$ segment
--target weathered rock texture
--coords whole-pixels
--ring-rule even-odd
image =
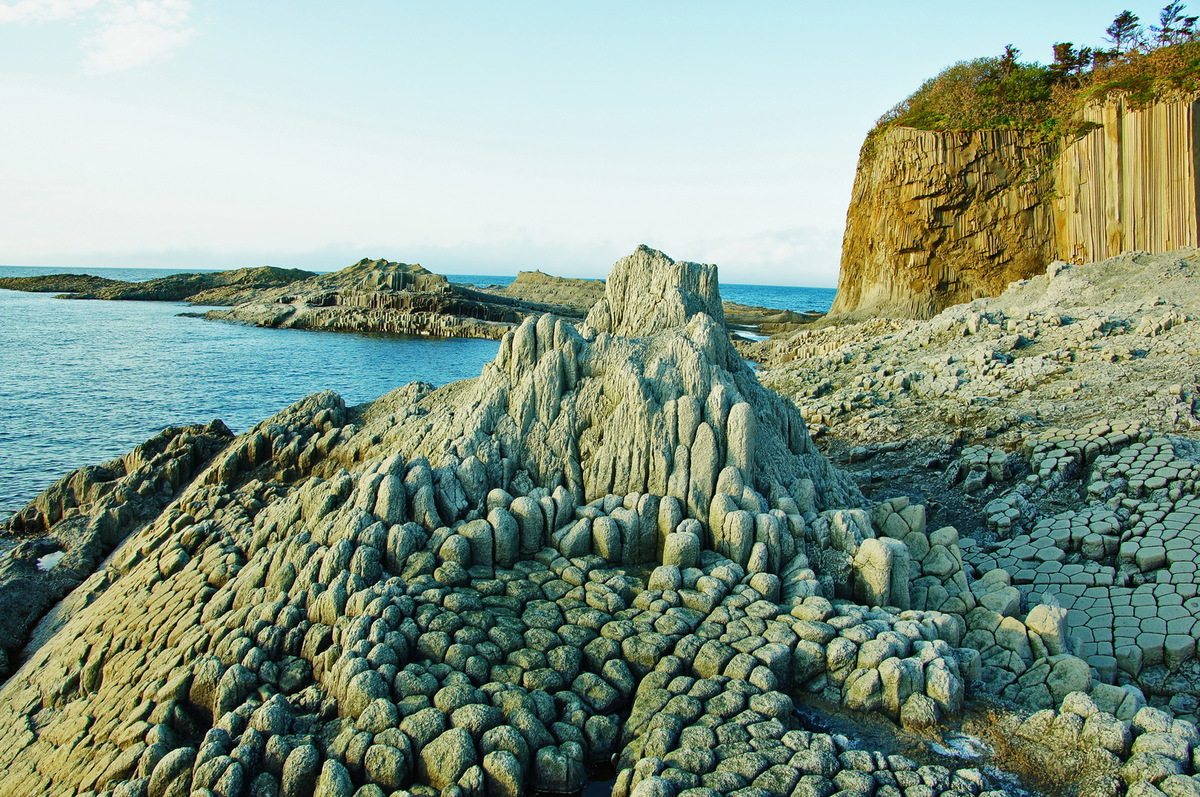
[[[1165,251],[1198,243],[1195,125],[1195,98],[1182,98],[1135,109],[1119,98],[1085,108],[1084,119],[1102,125],[1076,141],[1040,144],[1032,134],[1015,131],[938,132],[893,127],[864,146],[849,210],[834,315],[928,318],[948,306],[1000,293],[1009,282],[1039,274],[1055,258],[1078,262],[1103,259],[1131,249]]]
[[[68,474],[11,517],[4,526],[4,535],[18,541],[10,556],[0,559],[0,671],[26,644],[33,627],[49,608],[88,577],[114,548],[141,524],[154,519],[210,460],[234,437],[219,420],[206,425],[167,429],[119,458],[99,466],[87,466]]]
[[[432,273],[421,266],[365,259],[354,265],[332,274],[319,275],[284,288],[258,293],[229,309],[210,311],[204,317],[268,327],[466,337],[499,338],[524,318],[554,309],[540,304],[486,293],[450,283],[444,276]]]
[[[1200,666],[1197,661],[1200,528],[1199,388],[1194,371],[1200,352],[1200,293],[1196,249],[1153,255],[1138,252],[1083,266],[1053,263],[1044,275],[1011,286],[1000,296],[949,308],[928,321],[873,321],[809,331],[756,346],[762,380],[802,403],[812,432],[849,459],[870,497],[918,496],[940,505],[938,524],[954,522],[963,533],[963,559],[982,575],[969,586],[979,608],[967,613],[964,643],[982,651],[984,681],[1008,697],[1035,707],[1045,700],[1055,670],[1025,661],[1021,672],[1010,651],[997,650],[1004,620],[1024,605],[1055,604],[1026,617],[1031,651],[1041,644],[1051,656],[1073,651],[1106,682],[1135,685],[1158,707],[1172,706],[1192,720],[1200,708]]]
[[[1039,274],[1050,260],[1053,226],[1043,199],[1051,184],[1043,173],[1053,152],[1050,145],[1035,143],[1029,134],[1013,131],[938,132],[894,127],[864,147],[848,212],[837,295],[830,314],[850,313],[904,317],[928,317],[946,306],[998,293],[1011,281]]]
[[[1131,250],[1161,252],[1198,244],[1197,197],[1196,99],[1188,98],[1135,109],[1122,99],[1085,108],[1083,119],[1102,126],[1064,147],[1055,163],[1055,257],[1076,263],[1100,260]]]
[[[1129,784],[1165,781],[1138,756],[1172,752],[1171,775],[1190,787],[1195,726],[1133,711],[1137,690],[1097,689],[1086,664],[1064,648],[1068,623],[1053,606],[1021,608],[1001,570],[971,582],[956,530],[926,528],[924,507],[897,500],[863,509],[861,495],[814,450],[796,408],[763,388],[734,350],[722,323],[715,270],[643,248],[615,264],[602,299],[579,328],[549,315],[521,322],[478,378],[435,390],[416,382],[354,409],[330,392],[311,396],[238,437],[151,523],[131,535],[55,612],[63,624],[0,689],[0,794],[257,795],[512,797],[534,791],[571,794],[586,784],[589,763],[616,760],[616,797],[791,794],[1000,795],[995,780],[979,768],[926,763],[875,743],[799,727],[792,693],[830,700],[854,717],[880,715],[921,730],[959,714],[979,678],[993,694],[1017,682],[1036,708],[1087,711],[1087,700],[1112,709],[1103,737],[1163,735],[1110,754]]]
[[[518,272],[516,279],[504,288],[482,289],[487,292],[524,302],[529,302],[551,307],[556,314],[585,316],[593,305],[603,297],[605,287],[604,280],[563,278],[548,275],[536,270]]]
[[[502,288],[481,288],[485,292],[527,303],[538,304],[559,315],[582,318],[604,297],[605,281],[554,277],[538,271],[529,272],[521,271],[513,283]],[[742,330],[769,335],[796,329],[801,324],[815,319],[819,314],[800,314],[792,311],[746,305],[723,301],[726,325],[732,330]]]

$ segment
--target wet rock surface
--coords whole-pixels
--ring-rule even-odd
[[[58,606],[58,623],[0,689],[0,794],[176,795],[505,795],[577,792],[593,765],[615,762],[618,796],[1011,794],[1012,782],[994,768],[888,745],[878,732],[856,736],[804,720],[796,701],[832,706],[843,728],[887,723],[897,737],[916,740],[954,726],[969,707],[995,707],[990,729],[1017,728],[1037,751],[1083,751],[1106,765],[1063,775],[1095,793],[1189,793],[1197,733],[1184,706],[1147,707],[1145,682],[1095,667],[1070,610],[1007,569],[995,547],[986,573],[956,528],[931,524],[928,507],[902,497],[874,502],[815,448],[798,407],[763,387],[728,339],[714,268],[675,261],[644,248],[615,264],[603,297],[578,326],[550,315],[527,319],[503,337],[499,353],[478,378],[437,389],[416,382],[356,408],[331,393],[312,395],[235,439]]]

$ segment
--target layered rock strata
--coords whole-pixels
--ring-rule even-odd
[[[1052,206],[1055,225],[1054,256],[1075,263],[1102,260],[1132,250],[1159,252],[1200,245],[1200,230],[1198,226],[1196,124],[1197,98],[1190,97],[1138,107],[1119,97],[1107,103],[1086,106],[1081,120],[1097,126],[1089,133],[1063,147],[1054,164],[1055,195]]]
[[[1050,605],[1006,614],[981,654],[967,623],[981,599],[954,529],[927,529],[924,507],[895,502],[865,507],[858,491],[815,450],[796,407],[763,388],[729,343],[713,267],[678,262],[645,248],[615,264],[603,297],[578,329],[550,315],[528,320],[503,337],[498,357],[474,380],[435,389],[415,383],[354,409],[330,392],[309,397],[240,436],[147,526],[136,532],[57,609],[64,624],[0,689],[0,794],[472,795],[574,792],[585,784],[590,763],[616,760],[618,797],[751,793],[1000,794],[1001,783],[978,767],[943,763],[800,724],[793,695],[827,700],[854,717],[880,713],[916,730],[955,718],[987,666],[1009,674],[1046,669],[1044,709],[1109,703],[1084,662],[1056,646],[1069,636],[1064,618]],[[1131,762],[1129,782],[1163,782],[1156,772]],[[1119,724],[1142,697],[1131,689],[1112,720]],[[1003,576],[978,579],[1003,594]]]

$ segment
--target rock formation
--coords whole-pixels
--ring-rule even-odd
[[[444,276],[435,274],[420,266],[366,259],[341,271],[319,275],[287,287],[259,293],[227,310],[210,311],[204,317],[265,327],[315,329],[338,331],[488,338],[499,338],[524,318],[552,308],[497,296],[450,283]]]
[[[484,291],[523,302],[539,304],[550,308],[558,315],[583,317],[604,294],[604,280],[555,277],[536,271],[519,271],[515,280],[503,288],[480,288]]]
[[[1200,245],[1197,198],[1196,97],[1183,98],[1139,108],[1120,97],[1084,108],[1082,119],[1099,126],[1088,134],[1064,146],[1055,162],[1053,214],[1055,226],[1054,256],[1076,264],[1101,260],[1132,250],[1159,252]]]
[[[893,491],[938,505],[939,522],[954,522],[964,535],[963,556],[983,577],[970,584],[979,609],[966,616],[967,638],[983,651],[985,679],[1011,698],[1038,707],[1046,695],[1036,683],[1051,672],[1042,667],[1002,674],[988,668],[1000,651],[987,652],[1004,619],[1043,600],[1059,608],[1030,613],[1026,621],[1052,656],[1072,649],[1108,684],[1134,684],[1157,705],[1194,720],[1200,703],[1194,575],[1200,464],[1195,442],[1200,423],[1194,365],[1200,353],[1200,302],[1198,250],[1186,249],[1160,255],[1135,253],[1080,267],[1055,262],[1044,275],[1012,285],[1000,296],[953,307],[926,321],[876,321],[804,332],[754,347],[764,382],[802,401],[810,428],[857,473],[871,498],[892,500]]]
[[[856,488],[814,450],[797,407],[762,387],[728,341],[714,267],[674,261],[645,247],[615,264],[602,299],[578,328],[551,315],[528,319],[502,337],[499,353],[478,378],[436,389],[415,382],[353,409],[331,392],[310,396],[235,439],[149,524],[134,532],[56,611],[53,632],[0,689],[0,794],[432,796],[578,792],[594,763],[615,760],[617,797],[731,794],[1001,795],[1004,783],[977,766],[946,766],[923,752],[802,726],[795,701],[820,700],[854,718],[870,713],[922,732],[960,714],[978,680],[994,695],[1020,678],[1028,702],[1054,714],[1013,720],[1033,737],[1040,723],[1092,722],[1093,731],[1069,740],[1109,754],[1096,779],[1118,770],[1127,782],[1189,787],[1194,725],[1143,710],[1141,692],[1095,684],[1087,665],[1069,649],[1070,620],[1051,604],[1022,607],[1000,570],[973,581],[955,529],[927,529],[925,507],[897,500],[867,506]]]
[[[847,217],[838,290],[831,313],[901,317],[928,317],[947,306],[1000,293],[1009,282],[1038,274],[1050,260],[1054,228],[1043,199],[1051,184],[1042,173],[1052,154],[1051,146],[1034,142],[1032,134],[1015,131],[938,132],[894,127],[863,147]]]
[[[52,292],[65,294],[59,298],[150,301],[183,301],[204,305],[226,305],[246,301],[264,291],[282,287],[313,276],[313,272],[266,266],[225,271],[175,274],[142,282],[130,282],[85,275],[66,274],[0,279],[0,288],[34,292]]]
[[[1099,126],[1075,140],[1041,144],[1034,134],[1017,131],[936,132],[897,127],[869,139],[862,152],[847,221],[837,298],[830,313],[857,318],[876,316],[927,318],[952,305],[999,294],[1009,282],[1034,276],[1056,258],[1078,263],[1108,258],[1134,248],[1159,252],[1200,243],[1196,198],[1195,97],[1172,99],[1137,108],[1119,97],[1085,107],[1082,118]]]
[[[17,542],[10,556],[0,560],[0,672],[6,671],[8,660],[16,658],[28,641],[33,627],[51,607],[89,576],[113,549],[140,525],[155,518],[207,463],[234,437],[219,420],[208,425],[166,429],[119,459],[97,466],[86,466],[63,477],[5,523],[5,529]]]
[[[419,266],[365,259],[354,266],[278,289],[259,293],[232,308],[207,312],[206,318],[271,327],[463,337],[498,338],[525,320],[549,313],[572,320],[583,319],[604,296],[605,281],[559,278],[536,272],[521,272],[512,284],[503,288],[478,289],[453,283]],[[799,314],[765,308],[737,306],[737,329],[770,332],[792,329],[806,318]]]
[[[132,285],[132,283],[84,274],[56,274],[25,277],[0,277],[0,289],[14,290],[28,292],[61,293],[72,293],[95,292],[111,287]]]

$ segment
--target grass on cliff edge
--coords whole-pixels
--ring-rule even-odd
[[[1041,134],[1047,139],[1084,134],[1095,125],[1079,122],[1078,113],[1086,103],[1121,94],[1134,106],[1143,106],[1163,97],[1200,91],[1200,41],[1191,41],[1146,51],[1131,51],[1087,71],[1072,73],[1055,66],[1017,62],[1014,54],[958,62],[924,83],[916,92],[883,115],[869,135],[868,141],[888,129],[899,126],[938,131],[1023,130]]]

